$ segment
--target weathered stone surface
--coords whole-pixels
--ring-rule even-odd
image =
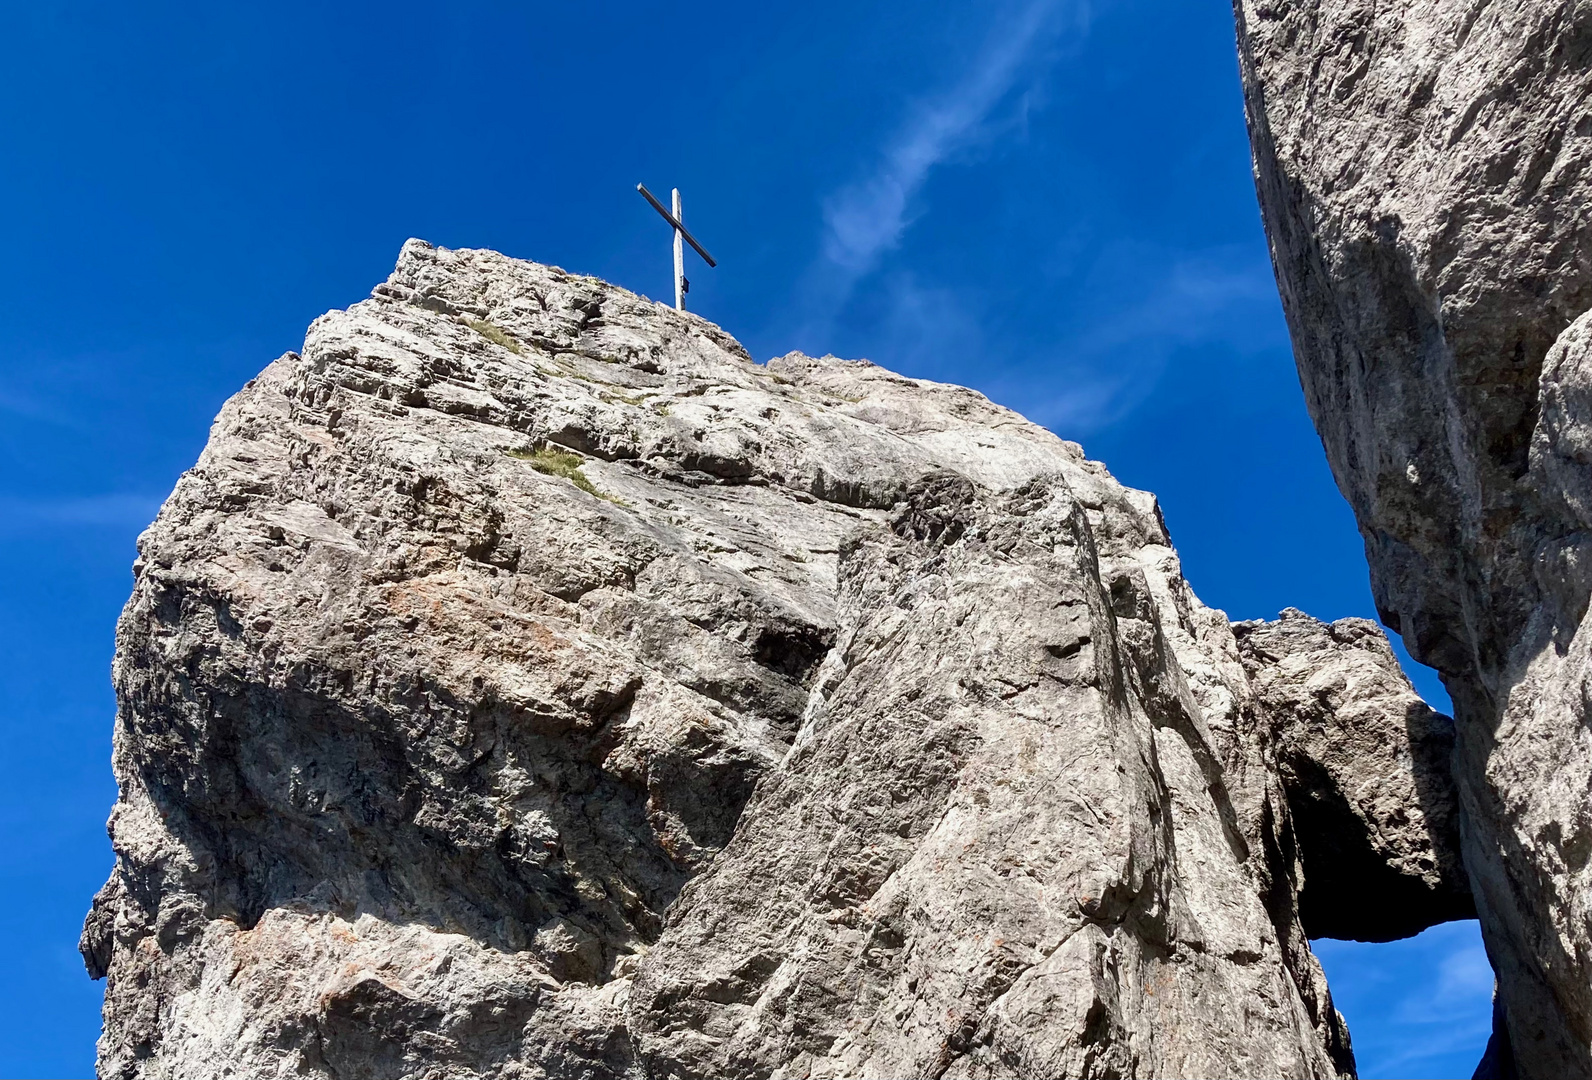
[[[1336,476],[1361,522],[1379,611],[1419,658],[1441,670],[1456,703],[1458,781],[1465,860],[1494,968],[1514,1061],[1497,1046],[1488,1065],[1535,1077],[1592,1076],[1592,801],[1592,754],[1586,693],[1592,641],[1584,620],[1592,584],[1586,314],[1592,306],[1592,123],[1592,7],[1580,0],[1425,0],[1393,5],[1351,0],[1237,0],[1235,6],[1258,188],[1308,404]]]
[[[599,282],[486,252],[447,252],[413,241],[372,299],[316,321],[301,354],[282,357],[225,406],[203,455],[141,539],[136,587],[118,629],[116,870],[88,918],[82,947],[92,973],[109,973],[100,1067],[104,1077],[1185,1076],[1329,1077],[1353,1073],[1347,1039],[1299,920],[1298,894],[1368,870],[1315,853],[1292,821],[1289,786],[1314,754],[1360,815],[1375,874],[1413,882],[1407,928],[1449,917],[1447,818],[1386,805],[1441,781],[1419,736],[1415,759],[1390,717],[1418,709],[1372,628],[1245,627],[1246,645],[1187,588],[1152,496],[1122,487],[1075,447],[968,390],[898,377],[870,364],[790,355],[761,367],[716,327]],[[1391,796],[1351,785],[1360,744]]]
[[[1308,936],[1382,942],[1410,936],[1436,922],[1476,917],[1460,854],[1458,809],[1450,773],[1454,741],[1453,722],[1418,698],[1378,626],[1365,619],[1345,619],[1327,625],[1291,609],[1274,622],[1243,622],[1232,625],[1256,696],[1273,728],[1277,758],[1304,861],[1305,881],[1300,897],[1300,917]]]
[[[1317,1020],[1288,975],[1286,947],[1263,902],[1269,890],[1288,891],[1287,866],[1265,864],[1264,818],[1277,793],[1243,714],[1242,676],[1224,622],[1188,598],[1157,522],[1126,491],[1086,476],[1055,476],[991,498],[964,481],[932,481],[912,491],[892,530],[857,539],[843,561],[840,639],[806,723],[783,767],[761,786],[730,845],[681,898],[632,995],[646,1061],[655,1076],[1299,1075],[1333,1068],[1311,1045]],[[1293,1003],[1255,1030],[1245,1014],[1265,1000]],[[1249,757],[1253,773],[1231,775],[1221,763]]]

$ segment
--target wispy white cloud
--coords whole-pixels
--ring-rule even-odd
[[[934,168],[982,143],[1004,127],[996,113],[1010,103],[1021,118],[1023,90],[1043,71],[1049,49],[1068,28],[1081,22],[1087,12],[1082,0],[1029,0],[1021,7],[1000,4],[988,40],[955,82],[917,103],[882,149],[867,175],[831,194],[824,202],[820,263],[813,268],[815,320],[827,325],[861,279],[877,270],[884,254],[897,247],[914,220],[914,202]]]
[[[971,162],[1025,126],[1034,101],[1042,101],[1058,59],[1082,41],[1088,25],[1088,0],[1008,0],[993,6],[988,35],[940,89],[916,101],[853,182],[824,198],[819,253],[801,285],[791,312],[795,343],[816,351],[834,348],[837,329],[845,325],[845,351],[926,376],[975,383],[983,392],[1070,437],[1083,437],[1121,421],[1154,392],[1170,360],[1186,347],[1222,346],[1231,355],[1284,345],[1276,312],[1275,284],[1263,250],[1187,250],[1110,237],[1092,217],[1098,207],[1081,201],[1073,230],[1058,238],[1054,264],[1038,266],[1026,295],[987,295],[966,279],[953,288],[891,257],[929,206],[922,194],[938,167]],[[1046,291],[1067,295],[1047,311],[1035,299]]]
[[[1169,362],[1180,348],[1216,345],[1230,358],[1287,346],[1282,324],[1275,316],[1276,297],[1266,253],[1223,249],[1172,251],[1121,243],[1095,255],[1095,269],[1069,288],[1081,316],[1070,325],[1046,326],[1044,336],[1013,340],[1002,326],[1012,321],[1008,297],[948,288],[906,271],[888,271],[880,283],[880,313],[861,341],[872,358],[897,365],[908,359],[915,374],[974,383],[988,395],[1071,438],[1081,438],[1118,422],[1153,393]]]
[[[163,496],[145,494],[109,493],[96,495],[52,497],[26,497],[0,496],[0,530],[11,531],[34,528],[81,527],[142,528],[153,520],[163,501]]]
[[[1412,939],[1376,945],[1346,942],[1317,942],[1312,945],[1327,969],[1335,1003],[1349,1020],[1360,1075],[1372,1077],[1455,1075],[1467,1074],[1481,1054],[1491,1030],[1492,972],[1475,922],[1441,924]]]
[[[1105,305],[1100,316],[1070,334],[1060,335],[1052,348],[1051,369],[1061,375],[1052,394],[1031,406],[1033,419],[1073,436],[1085,435],[1119,421],[1154,390],[1172,354],[1181,347],[1218,344],[1238,353],[1287,344],[1275,315],[1275,287],[1269,264],[1243,253],[1222,250],[1170,253],[1137,249],[1130,261],[1165,270],[1136,270],[1113,282],[1106,292],[1115,296],[1138,296],[1137,301]]]
[[[886,275],[882,283],[885,304],[875,331],[877,341],[884,346],[888,357],[911,357],[926,374],[938,374],[937,367],[954,368],[981,354],[986,347],[986,333],[982,311],[952,288],[923,281],[915,273],[903,271]]]
[[[1455,950],[1443,958],[1439,968],[1438,986],[1433,999],[1439,1008],[1428,1017],[1437,1023],[1453,1017],[1449,1010],[1457,1003],[1471,1002],[1481,997],[1490,997],[1494,986],[1495,976],[1482,944],[1478,941]]]
[[[69,410],[51,404],[37,396],[0,383],[0,414],[8,414],[18,418],[45,422],[53,425],[74,427]]]

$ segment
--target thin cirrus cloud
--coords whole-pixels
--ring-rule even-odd
[[[1334,1001],[1349,1023],[1360,1075],[1374,1077],[1468,1075],[1491,1030],[1493,973],[1475,922],[1465,921],[1434,926],[1417,937],[1380,945],[1325,940],[1311,943],[1326,970]]]
[[[909,109],[903,121],[881,145],[870,169],[823,200],[819,250],[794,307],[803,323],[796,340],[830,349],[839,318],[866,279],[879,279],[868,287],[873,318],[847,331],[847,351],[923,375],[967,381],[973,360],[980,389],[1071,436],[1083,436],[1121,421],[1155,389],[1171,355],[1189,345],[1217,344],[1239,353],[1276,345],[1275,292],[1268,264],[1249,250],[1179,250],[1101,235],[1097,222],[1078,221],[1086,268],[1045,275],[1039,285],[1070,297],[1045,318],[1045,332],[1011,335],[1018,322],[1002,307],[1010,298],[985,296],[976,288],[953,289],[891,259],[922,212],[920,195],[937,168],[987,148],[1016,125],[1052,71],[1064,44],[1077,44],[1089,27],[1086,0],[1031,0],[998,8],[986,40],[956,77]],[[1080,321],[1064,316],[1068,308],[1084,316]]]
[[[1491,1011],[1475,1008],[1476,1003],[1488,1001],[1494,984],[1494,975],[1481,943],[1477,941],[1453,949],[1439,960],[1435,987],[1421,987],[1407,994],[1394,1010],[1405,1034],[1397,1048],[1377,1048],[1383,1053],[1372,1057],[1367,1071],[1397,1076],[1450,1052],[1456,1042],[1484,1043],[1491,1030]]]
[[[1165,267],[1158,272],[1118,269],[1092,289],[1094,319],[1068,333],[1048,350],[1044,369],[1051,372],[1057,390],[1032,406],[1032,419],[1072,435],[1086,435],[1120,421],[1154,390],[1174,351],[1184,347],[1219,345],[1225,360],[1287,346],[1283,324],[1275,317],[1276,299],[1271,269],[1264,252],[1229,249],[1194,251],[1158,251],[1138,245],[1122,245],[1134,265]],[[1099,261],[1107,265],[1122,262],[1121,252],[1106,252]],[[1113,303],[1113,297],[1137,298]]]
[[[1225,363],[1287,346],[1266,253],[1234,248],[1177,250],[1136,242],[1105,244],[1094,256],[1092,269],[1065,286],[1076,299],[1077,318],[1017,337],[1000,328],[1007,322],[997,306],[1006,300],[953,290],[906,271],[889,271],[883,275],[881,316],[857,339],[868,355],[887,363],[910,357],[917,375],[974,382],[980,390],[1067,437],[1082,438],[1122,421],[1155,390],[1171,359],[1181,349],[1216,345]]]
[[[141,529],[152,521],[163,500],[160,495],[108,493],[95,495],[56,497],[0,497],[0,532],[13,532],[36,528],[55,528],[63,526],[127,529]]]
[[[821,255],[812,277],[820,284],[820,319],[827,323],[850,296],[857,283],[877,269],[884,254],[897,247],[912,222],[912,204],[935,167],[989,138],[999,106],[1015,97],[1019,89],[1042,74],[1048,49],[1070,28],[1082,25],[1087,13],[1083,4],[1074,0],[1033,0],[1009,15],[1000,16],[984,46],[957,81],[915,107],[885,145],[872,172],[824,199]]]

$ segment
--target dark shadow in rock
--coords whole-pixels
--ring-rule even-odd
[[[648,942],[658,934],[663,913],[689,875],[649,819],[660,800],[643,777],[620,776],[603,768],[624,724],[635,686],[576,715],[546,716],[496,700],[465,701],[428,680],[357,702],[349,701],[348,680],[331,671],[303,670],[280,689],[252,684],[209,698],[203,725],[162,719],[163,730],[188,729],[192,741],[145,757],[144,780],[172,826],[197,853],[210,881],[196,884],[208,903],[204,918],[227,917],[249,929],[272,907],[330,911],[351,919],[361,913],[465,935],[504,952],[530,948],[539,927],[564,919],[604,944],[601,972],[634,941]],[[753,762],[703,749],[713,782],[700,784],[687,746],[665,770],[693,791],[695,801],[677,813],[698,849],[722,844],[751,791]]]

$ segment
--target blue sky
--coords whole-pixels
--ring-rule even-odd
[[[966,383],[1077,440],[1126,482],[1158,493],[1195,590],[1236,618],[1268,616],[1291,604],[1323,618],[1373,614],[1359,539],[1305,415],[1255,205],[1226,0],[1032,0],[660,5],[634,3],[122,4],[42,2],[11,9],[0,47],[0,199],[10,254],[0,264],[0,739],[0,910],[10,976],[0,982],[0,1076],[89,1076],[99,996],[74,952],[81,916],[112,863],[102,824],[111,805],[109,665],[115,616],[129,589],[133,539],[201,447],[218,405],[276,355],[299,346],[311,318],[366,296],[410,235],[448,246],[483,246],[601,276],[658,298],[670,295],[668,232],[632,188],[683,188],[687,220],[721,265],[692,264],[692,306],[738,335],[760,359],[793,349],[866,357],[909,374]],[[1321,951],[1368,1076],[1468,1076],[1485,1042],[1490,982],[1473,923],[1383,947],[1323,943]],[[1441,687],[1419,670],[1420,689],[1442,705]]]

